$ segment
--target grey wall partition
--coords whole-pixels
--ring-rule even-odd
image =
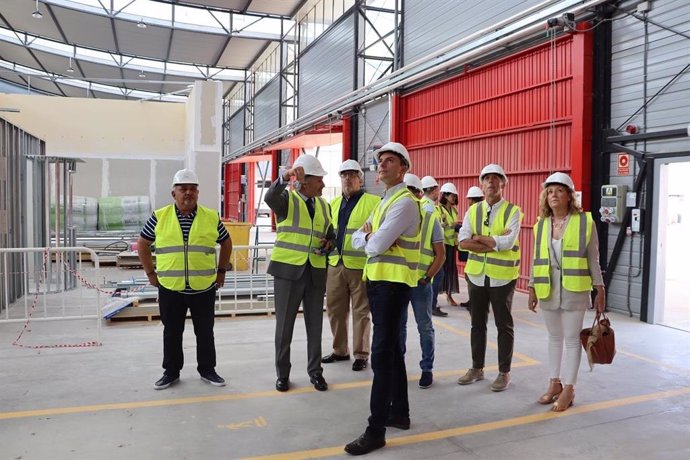
[[[643,132],[650,132],[687,127],[690,122],[690,72],[680,73],[690,62],[687,37],[690,33],[690,3],[683,0],[650,2],[652,7],[648,14],[649,20],[647,38],[648,46],[645,48],[645,22],[625,14],[615,15],[612,25],[611,120],[611,128],[632,123],[640,126]],[[640,314],[641,296],[642,279],[641,272],[650,268],[640,266],[640,255],[646,235],[634,234],[632,238],[627,237],[607,294],[609,307],[626,312],[629,306],[634,314]],[[637,144],[637,149],[655,153],[690,150],[687,137],[682,140],[649,143],[646,149],[643,143]],[[633,187],[636,165],[631,161],[630,175],[618,176],[617,153],[610,157],[610,183]],[[644,105],[645,96],[648,101],[675,76],[679,77],[649,103],[646,112],[642,110],[630,120],[631,116]],[[609,229],[609,256],[620,229],[620,225],[611,225]],[[633,7],[640,2],[625,2],[620,8]],[[651,218],[655,210],[647,209],[644,218]],[[652,23],[671,29],[666,30]],[[652,258],[656,250],[652,247]]]
[[[350,92],[354,89],[354,59],[355,54],[354,25],[354,15],[350,13],[342,18],[329,30],[318,37],[299,58],[299,116],[302,116],[328,103],[341,96]]]
[[[229,147],[228,151],[232,153],[244,146],[244,117],[245,109],[243,108],[232,115],[228,122],[229,130]]]
[[[46,203],[47,195],[45,186],[47,166],[45,159],[45,143],[4,119],[0,117],[0,248],[23,248],[30,244],[38,247],[47,245],[48,238],[46,232]],[[19,253],[9,253],[0,257],[0,312],[24,294],[24,276],[27,269],[23,256]],[[29,166],[27,157],[34,157]],[[40,255],[34,262],[40,262]]]
[[[389,112],[389,101],[388,97],[383,97],[361,107],[358,117],[359,130],[358,131],[358,158],[365,172],[365,186],[368,192],[376,194],[382,193],[384,189],[384,185],[376,181],[377,177],[375,161],[373,157],[373,152],[376,147],[379,147],[389,141],[389,125],[390,121]]]
[[[280,109],[279,94],[280,77],[277,76],[261,89],[259,93],[255,96],[254,107],[254,139],[258,139],[265,135],[279,128],[279,113]]]
[[[542,2],[544,0],[495,0],[491,1],[481,0],[450,1],[446,0],[405,0],[403,15],[403,41],[404,45],[403,64],[407,64],[426,56],[430,53],[472,33],[487,27]]]

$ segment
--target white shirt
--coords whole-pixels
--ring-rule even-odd
[[[495,251],[499,251],[510,250],[515,244],[518,238],[520,229],[520,213],[516,211],[507,224],[507,228],[511,232],[506,235],[489,235],[496,243]],[[458,234],[458,241],[461,242],[473,236],[468,209],[464,216],[462,224]],[[491,207],[485,200],[479,204],[482,217],[486,216],[487,209],[498,210],[505,200],[502,198]],[[485,282],[485,275],[483,271],[478,275],[465,274],[473,284],[479,286],[484,286]],[[496,279],[490,278],[490,287],[498,287],[508,285],[512,280]],[[492,211],[489,215],[489,228],[491,228],[495,219],[500,215],[502,219],[504,214]]]
[[[385,215],[385,219],[377,231],[372,234],[367,242],[366,238],[367,234],[360,229],[354,232],[352,238],[352,246],[356,249],[363,249],[367,256],[371,257],[379,255],[387,251],[401,235],[412,238],[418,234],[420,227],[420,213],[418,203],[411,199],[402,199],[392,204],[388,209]],[[388,189],[387,189],[379,206],[384,206],[397,192],[406,187],[406,183],[402,182]],[[368,217],[367,222],[371,223],[373,214]]]

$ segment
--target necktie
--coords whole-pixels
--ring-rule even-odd
[[[306,200],[306,203],[310,217],[313,219],[315,214],[315,210],[314,205],[313,198],[310,198]]]

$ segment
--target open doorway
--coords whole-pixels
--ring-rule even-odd
[[[687,262],[690,257],[690,248],[687,243],[687,237],[690,233],[690,191],[686,182],[690,176],[690,157],[685,157],[673,162],[659,164],[658,196],[657,245],[654,312],[654,322],[674,328],[690,331],[690,291],[687,287]]]

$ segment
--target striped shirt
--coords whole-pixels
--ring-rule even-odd
[[[190,230],[194,219],[197,213],[196,209],[185,216],[175,205],[176,214],[183,234],[183,241],[187,243]],[[140,234],[141,237],[147,240],[154,242],[155,240],[155,230],[157,223],[157,218],[154,211],[147,221]],[[225,227],[222,223],[219,217],[218,222],[218,239],[215,241],[220,244],[230,237]],[[194,294],[207,291],[211,289],[215,286],[215,281],[209,288],[199,291],[192,290],[188,284],[182,293],[189,294]]]

